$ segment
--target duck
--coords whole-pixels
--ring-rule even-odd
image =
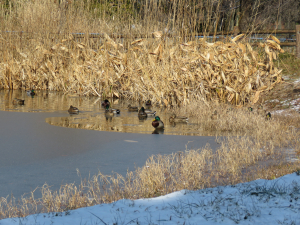
[[[248,111],[251,112],[253,111],[253,108],[252,107],[248,107]]]
[[[131,106],[129,103],[128,107],[128,111],[134,112],[138,112],[138,107],[134,106]]]
[[[163,134],[164,133],[164,129],[156,129],[151,133],[154,134]]]
[[[148,117],[149,116],[155,116],[156,112],[157,111],[148,110],[150,109],[146,109],[144,110]]]
[[[112,109],[108,107],[110,106],[108,105],[107,104],[105,111],[105,116],[110,117],[114,116],[114,113]]]
[[[188,117],[182,116],[177,117],[176,114],[173,114],[169,119],[169,120],[171,123],[178,122],[176,123],[184,122],[188,122]]]
[[[103,107],[110,106],[110,103],[106,98],[101,104]]]
[[[118,109],[113,109],[112,107],[111,111],[112,110],[114,114],[120,114],[120,110]]]
[[[78,114],[79,113],[79,109],[77,107],[73,107],[71,104],[70,107],[68,110],[69,114]]]
[[[147,113],[145,111],[144,107],[141,107],[141,108],[138,113],[138,117],[141,118],[147,118]]]
[[[20,105],[24,105],[25,100],[15,98],[13,101],[13,104],[16,105],[16,104]]]
[[[214,110],[214,111],[211,116],[212,121],[213,120],[216,120],[218,117],[217,110]]]
[[[147,106],[151,106],[152,104],[151,105],[151,100],[147,100],[145,104]]]
[[[28,96],[34,96],[35,94],[35,93],[34,89],[30,90],[27,90],[26,92]]]
[[[266,117],[266,120],[271,120],[271,114],[272,113],[268,112],[265,117]]]
[[[164,127],[164,123],[161,121],[159,116],[156,116],[154,120],[152,122],[152,126],[157,129],[163,129]]]

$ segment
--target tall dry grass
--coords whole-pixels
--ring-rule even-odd
[[[147,40],[141,39],[133,41],[128,49],[125,49],[123,44],[114,41],[108,35],[104,35],[106,40],[96,51],[82,43],[76,43],[72,35],[47,49],[41,43],[37,43],[34,52],[18,52],[19,58],[0,63],[0,85],[4,88],[11,89],[30,88],[61,91],[65,93],[76,93],[86,95],[96,95],[100,97],[111,97],[133,99],[145,101],[149,99],[164,105],[185,105],[194,100],[208,101],[212,100],[225,101],[237,105],[254,104],[260,99],[260,93],[270,90],[281,81],[281,70],[275,67],[273,61],[280,49],[279,44],[272,40],[268,40],[263,46],[263,54],[258,53],[247,43],[237,42],[242,36],[237,37],[229,43],[218,42],[214,43],[207,43],[204,38],[193,42],[183,43],[173,40],[165,39],[161,33],[157,32],[157,40]]]
[[[54,1],[16,1],[13,6],[1,11],[4,21],[2,31],[9,30],[23,30],[27,32],[18,34],[2,32],[1,36],[0,87],[8,89],[27,89],[32,88],[46,90],[53,90],[105,97],[136,99],[144,101],[148,99],[166,105],[185,105],[194,99],[207,101],[214,100],[227,101],[237,105],[257,102],[262,92],[272,89],[277,83],[281,82],[281,70],[274,65],[273,61],[281,50],[278,39],[272,36],[255,49],[243,39],[243,35],[222,42],[208,43],[206,38],[195,39],[195,26],[184,32],[180,26],[186,27],[184,20],[193,25],[200,16],[205,31],[211,29],[210,17],[214,14],[212,11],[202,12],[203,9],[213,9],[214,3],[210,1],[204,1],[198,6],[197,13],[191,9],[182,10],[179,6],[190,2],[181,1],[170,15],[174,15],[171,39],[165,29],[170,27],[168,23],[160,23],[166,19],[156,10],[153,1],[139,10],[145,14],[133,18],[140,30],[136,32],[131,29],[132,24],[120,8],[123,2],[118,2],[116,12],[109,16],[104,5],[110,5],[106,2],[92,11],[93,1],[83,1],[66,4],[59,4]],[[95,40],[89,39],[87,34],[94,31],[103,34],[102,40]],[[119,33],[124,34],[130,34],[128,38],[113,38],[105,33]],[[134,39],[131,34],[138,36],[142,32],[154,38]],[[80,40],[75,38],[72,32],[86,32]],[[192,34],[192,40],[185,38]]]

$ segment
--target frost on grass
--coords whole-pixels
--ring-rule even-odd
[[[206,225],[217,224],[281,224],[287,225],[299,224],[300,220],[300,177],[296,172],[274,180],[258,180],[246,183],[241,183],[236,185],[222,186],[194,191],[183,190],[155,198],[132,200],[123,199],[110,204],[103,204],[69,211],[68,214],[63,213],[57,214],[55,213],[31,215],[24,218],[12,218],[1,220],[1,225],[28,224],[105,224],[111,225],[116,224],[120,225],[129,224],[202,224]]]

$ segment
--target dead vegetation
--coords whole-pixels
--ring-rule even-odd
[[[42,45],[36,45],[34,53],[22,52],[17,52],[22,56],[19,61],[15,59],[0,63],[0,69],[3,73],[0,77],[1,87],[9,89],[32,88],[46,90],[62,91],[66,93],[76,93],[86,95],[91,95],[141,100],[145,101],[150,99],[153,103],[157,102],[166,105],[186,105],[193,99],[206,101],[215,100],[222,102],[229,102],[235,105],[254,104],[259,100],[260,93],[273,89],[276,84],[281,82],[281,70],[275,67],[273,61],[277,57],[278,51],[281,51],[278,40],[272,36],[255,51],[250,44],[239,41],[244,35],[239,35],[227,43],[220,42],[208,43],[205,39],[201,39],[185,43],[168,39],[159,32],[155,32],[157,40],[147,40],[141,39],[133,41],[127,50],[121,43],[113,41],[107,34],[103,44],[97,49],[92,49],[82,43],[77,43],[72,36],[47,49]]]
[[[62,8],[50,1],[33,1],[26,5],[19,1],[19,12],[10,12],[11,18],[1,11],[1,16],[6,19],[1,26],[2,31],[22,27],[35,34],[26,38],[16,38],[11,35],[1,34],[0,71],[0,87],[8,89],[30,89],[62,91],[67,94],[94,95],[105,98],[110,97],[132,99],[144,101],[148,100],[168,106],[172,106],[181,113],[196,117],[204,130],[216,130],[234,132],[242,137],[230,137],[221,141],[222,145],[217,151],[212,151],[209,147],[165,156],[152,156],[143,167],[128,173],[125,178],[117,174],[109,176],[100,173],[79,185],[71,184],[62,185],[59,191],[53,191],[47,186],[41,187],[42,199],[35,199],[34,192],[18,201],[13,198],[0,198],[0,218],[25,216],[32,213],[65,211],[96,204],[112,202],[124,198],[132,199],[153,197],[184,189],[196,189],[237,183],[259,178],[273,178],[272,170],[279,174],[292,172],[299,168],[299,163],[287,164],[283,157],[278,165],[266,166],[263,162],[267,159],[276,159],[280,156],[286,156],[283,150],[288,147],[299,153],[299,136],[297,128],[291,126],[295,124],[296,119],[275,117],[270,120],[265,120],[265,114],[255,111],[251,113],[240,107],[244,105],[254,105],[261,102],[261,94],[272,89],[282,81],[281,69],[277,68],[274,62],[281,50],[277,39],[272,36],[256,48],[245,42],[242,35],[221,42],[209,43],[207,39],[187,40],[174,28],[173,38],[161,31],[164,27],[152,25],[145,28],[137,23],[137,35],[144,29],[155,38],[132,39],[124,40],[111,37],[105,34],[103,39],[94,44],[86,36],[79,41],[71,34],[59,35],[61,30],[72,32],[91,32],[98,26],[107,32],[132,31],[130,23],[126,29],[121,28],[122,19],[115,23],[108,20],[89,20],[85,12],[80,11],[80,7],[66,10],[67,6]],[[213,111],[217,110],[216,119],[211,118]],[[220,104],[228,101],[230,107]],[[183,104],[188,107],[176,109]],[[22,19],[16,23],[12,22],[18,18]],[[65,30],[70,26],[74,30]],[[238,105],[232,111],[232,105]],[[82,20],[75,15],[81,15]]]

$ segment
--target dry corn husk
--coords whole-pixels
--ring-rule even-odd
[[[84,93],[89,95],[106,96],[131,99],[150,100],[169,106],[186,104],[192,99],[198,99],[206,103],[210,100],[225,101],[238,105],[247,103],[254,104],[258,102],[262,93],[271,89],[282,80],[281,75],[281,70],[276,67],[273,61],[282,50],[278,39],[271,35],[265,43],[260,43],[257,50],[243,40],[244,35],[238,35],[230,42],[224,43],[219,41],[215,43],[209,43],[202,39],[185,43],[170,43],[161,39],[162,32],[152,32],[156,39],[144,40],[145,39],[130,40],[126,41],[131,44],[126,50],[122,44],[106,35],[103,44],[97,49],[92,49],[87,43],[77,43],[74,38],[64,39],[51,46],[45,46],[41,44],[34,46],[26,52],[25,50],[18,50],[19,59],[15,55],[9,63],[0,61],[0,85],[5,88],[14,88],[14,89],[35,87],[35,89],[48,89],[58,91]],[[264,54],[258,54],[258,50],[263,50]]]

